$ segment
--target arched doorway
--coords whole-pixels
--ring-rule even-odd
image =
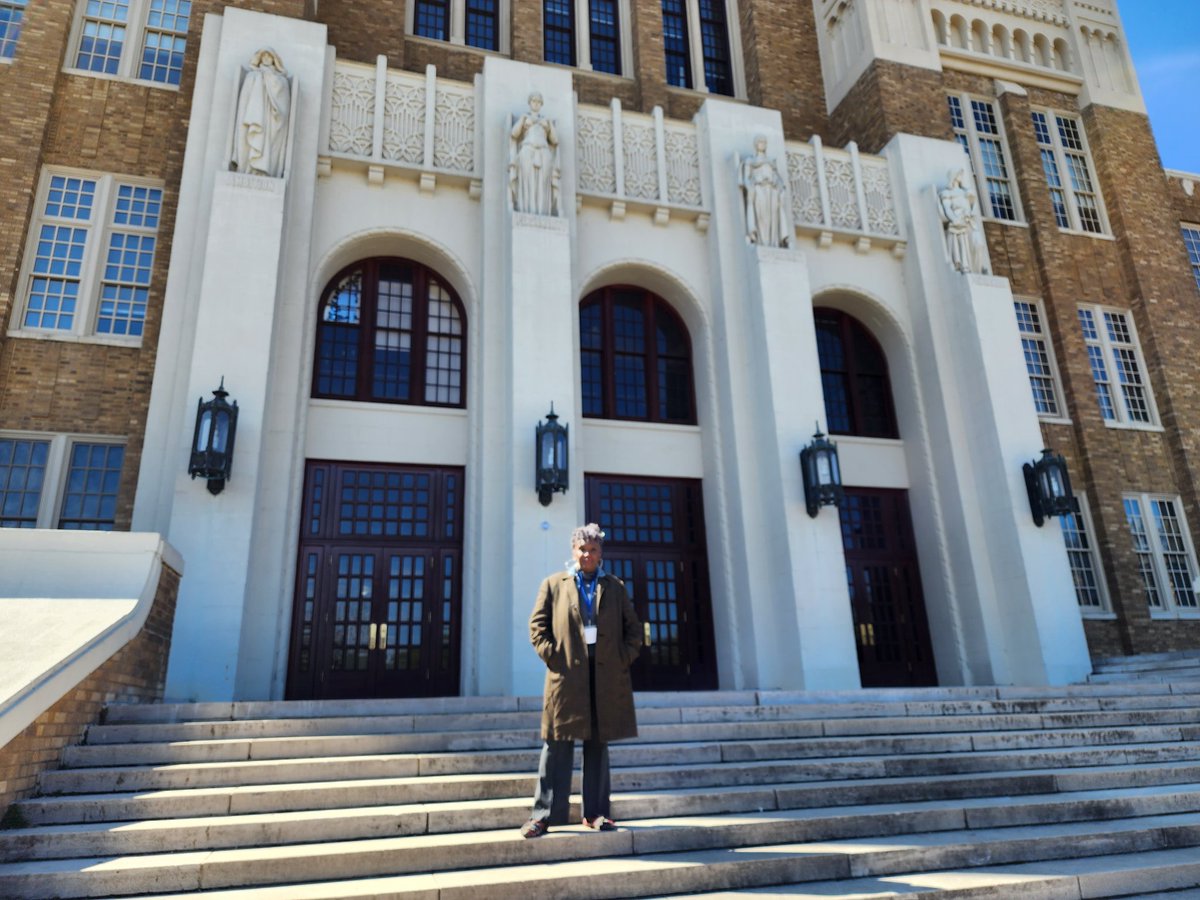
[[[861,681],[864,687],[936,685],[936,675],[907,492],[899,489],[856,486],[846,488],[840,515],[846,569]],[[872,334],[859,320],[837,309],[818,307],[814,314],[828,427],[831,434],[882,439],[899,439],[886,355]]]

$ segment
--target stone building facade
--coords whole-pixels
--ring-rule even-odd
[[[1090,657],[1191,647],[1200,639],[1200,581],[1191,526],[1199,522],[1200,371],[1190,334],[1200,296],[1200,178],[1162,171],[1113,0],[406,0],[0,2],[0,80],[8,122],[0,142],[0,526],[160,531],[184,556],[166,696],[205,699],[537,692],[540,680],[524,624],[538,578],[560,565],[571,526],[595,518],[608,532],[609,564],[631,584],[651,641],[634,674],[641,689],[824,688],[911,684],[1064,683],[1087,675]],[[233,472],[216,496],[186,474],[196,404],[222,381],[240,407]],[[1046,446],[1066,457],[1080,511],[1034,525],[1022,470]],[[816,424],[838,443],[845,500],[809,515],[798,458]],[[534,432],[551,407],[570,431],[568,488],[543,506],[533,485]],[[513,208],[527,160],[515,130],[538,94],[547,139],[536,151],[555,202],[544,211]],[[765,208],[783,217],[782,239],[751,226]],[[266,146],[279,170],[246,161]]]

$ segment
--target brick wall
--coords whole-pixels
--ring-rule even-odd
[[[21,733],[0,749],[0,812],[8,810],[11,803],[34,793],[40,772],[58,767],[64,749],[81,741],[88,726],[98,721],[106,704],[117,702],[152,702],[161,701],[180,575],[164,565],[152,606],[142,630],[127,644],[41,715]]]

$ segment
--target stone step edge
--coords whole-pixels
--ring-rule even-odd
[[[792,704],[874,702],[891,703],[948,700],[1031,700],[1073,697],[1128,696],[1175,693],[1169,684],[1102,685],[1080,684],[1060,686],[995,686],[911,688],[870,688],[842,691],[776,691],[636,692],[635,705],[641,708],[664,707],[788,705]],[[108,721],[131,721],[122,717],[136,716],[138,722],[147,722],[146,715],[166,715],[168,722],[190,721],[237,720],[268,709],[280,713],[269,718],[323,717],[322,713],[343,714],[348,704],[369,705],[373,715],[389,709],[399,710],[398,714],[428,714],[472,712],[531,711],[541,710],[541,696],[499,697],[470,697],[356,700],[294,700],[143,704],[111,704],[105,709]],[[1197,693],[1197,685],[1192,685],[1182,692]]]
[[[985,731],[977,725],[953,726],[979,720],[994,721],[997,727],[990,730],[1050,730],[1091,727],[1150,727],[1174,724],[1194,724],[1189,721],[1103,723],[1103,719],[1178,719],[1196,711],[1186,706],[1122,709],[1101,708],[991,712],[975,710],[950,713],[908,708],[903,715],[849,713],[849,706],[837,709],[846,715],[824,715],[823,707],[760,707],[786,712],[768,717],[715,717],[641,722],[642,728],[714,727],[750,724],[763,726],[814,723],[834,730],[828,736],[893,733],[883,729],[902,723],[926,723],[931,727],[943,722],[954,733]],[[88,729],[86,743],[90,746],[167,743],[196,743],[205,741],[337,737],[387,734],[428,735],[436,734],[481,735],[535,731],[540,727],[531,713],[518,713],[531,721],[502,727],[489,716],[476,727],[437,728],[421,726],[410,716],[298,718],[172,723],[97,725]],[[285,723],[310,723],[315,730],[304,733],[281,725]],[[219,727],[226,733],[188,736],[188,732]],[[1071,719],[1100,720],[1080,725],[1069,724]],[[847,731],[855,724],[862,724],[863,731]],[[900,730],[899,734],[927,733],[922,731]],[[337,728],[320,729],[336,720]],[[1195,708],[1200,711],[1200,694]]]
[[[689,816],[682,813],[653,816],[660,828],[665,819],[680,827],[688,827],[688,819],[746,815],[752,813],[773,814],[810,823],[898,815],[963,813],[964,822],[1001,811],[1025,811],[1053,808],[1065,813],[1078,804],[1087,804],[1095,822],[1168,814],[1163,812],[1129,812],[1130,807],[1140,801],[1146,804],[1171,801],[1179,807],[1171,812],[1200,813],[1200,782],[1068,790],[1054,789],[1039,793],[1003,794],[961,794],[925,800],[911,799],[872,803],[791,806],[780,799],[779,792],[810,791],[825,794],[837,789],[826,784],[807,783],[767,786],[741,786],[722,792],[734,798],[747,795],[760,805],[767,794],[774,793],[774,806],[749,808],[731,804],[728,809],[711,808]],[[426,818],[423,830],[405,830],[404,836],[459,834],[472,829],[442,828],[429,831],[429,817],[434,812],[443,817],[513,809],[515,828],[530,805],[527,796],[477,800],[309,809],[157,819],[52,824],[0,831],[0,854],[6,844],[22,844],[35,839],[51,840],[84,835],[124,834],[134,831],[147,835],[239,828],[253,829],[265,825],[284,826],[328,819],[379,818]],[[672,800],[686,801],[691,791],[629,791],[613,797],[618,807],[644,808]],[[281,840],[256,843],[259,847],[313,842]],[[899,786],[920,783],[922,779],[896,780]],[[578,793],[572,796],[572,810],[578,814]],[[1066,817],[1052,820],[1056,823],[1084,821]],[[322,842],[360,839],[352,838],[320,838]],[[1043,776],[1030,776],[1037,787]],[[1016,824],[1050,824],[1042,821]],[[843,786],[863,786],[853,782]]]
[[[914,855],[944,856],[950,853],[978,853],[981,843],[991,851],[983,855],[994,861],[996,848],[1006,843],[1020,844],[1022,858],[1027,860],[1035,845],[1041,861],[1055,858],[1057,866],[1074,860],[1062,852],[1066,844],[1097,856],[1108,855],[1101,840],[1133,842],[1160,840],[1173,841],[1190,849],[1189,860],[1200,874],[1200,857],[1193,849],[1200,840],[1200,823],[1192,815],[1148,817],[1145,821],[1084,822],[1067,825],[980,829],[943,829],[900,836],[908,838],[900,847],[861,851],[862,837],[685,850],[637,852],[637,831],[632,829],[600,835],[585,832],[581,825],[526,843],[510,829],[502,835],[501,842],[516,842],[529,861],[464,869],[449,858],[444,873],[465,884],[516,883],[522,878],[552,879],[559,888],[566,878],[594,875],[585,869],[603,868],[607,877],[621,877],[622,897],[662,893],[661,889],[629,891],[639,869],[675,872],[691,865],[711,869],[727,865],[738,870],[737,883],[777,884],[782,881],[772,862],[818,870],[788,873],[793,880],[847,879],[874,857],[874,869],[889,868],[894,872],[912,871]],[[0,889],[36,884],[46,892],[43,896],[74,896],[70,884],[91,877],[90,896],[106,882],[136,872],[157,881],[156,871],[195,878],[195,889],[246,885],[228,880],[248,864],[244,851],[215,851],[208,853],[163,854],[153,858],[159,865],[150,864],[144,857],[94,858],[0,865]],[[324,869],[325,859],[338,862],[332,868],[343,869],[353,861],[338,845],[293,845],[269,856],[269,861],[284,867],[271,883],[284,884],[300,858]],[[373,853],[387,867],[399,863],[396,839],[377,839],[358,849],[357,857]],[[431,870],[428,852],[417,862],[423,873],[406,876],[411,879],[427,878]],[[489,842],[482,833],[467,835],[477,853]],[[373,871],[361,859],[352,871],[375,877],[388,871]],[[704,885],[700,882],[682,886],[673,878],[673,893],[691,892]],[[923,835],[935,838],[931,846],[913,848],[916,839]],[[711,871],[700,877],[710,885],[714,877]],[[1065,840],[1073,836],[1091,838],[1085,842]],[[506,861],[512,858],[501,845],[499,852]],[[747,869],[759,873],[751,879]]]

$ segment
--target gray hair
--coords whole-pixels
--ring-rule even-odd
[[[573,530],[571,537],[571,544],[572,548],[581,546],[585,543],[592,542],[599,544],[603,544],[605,534],[596,523],[588,523]]]

